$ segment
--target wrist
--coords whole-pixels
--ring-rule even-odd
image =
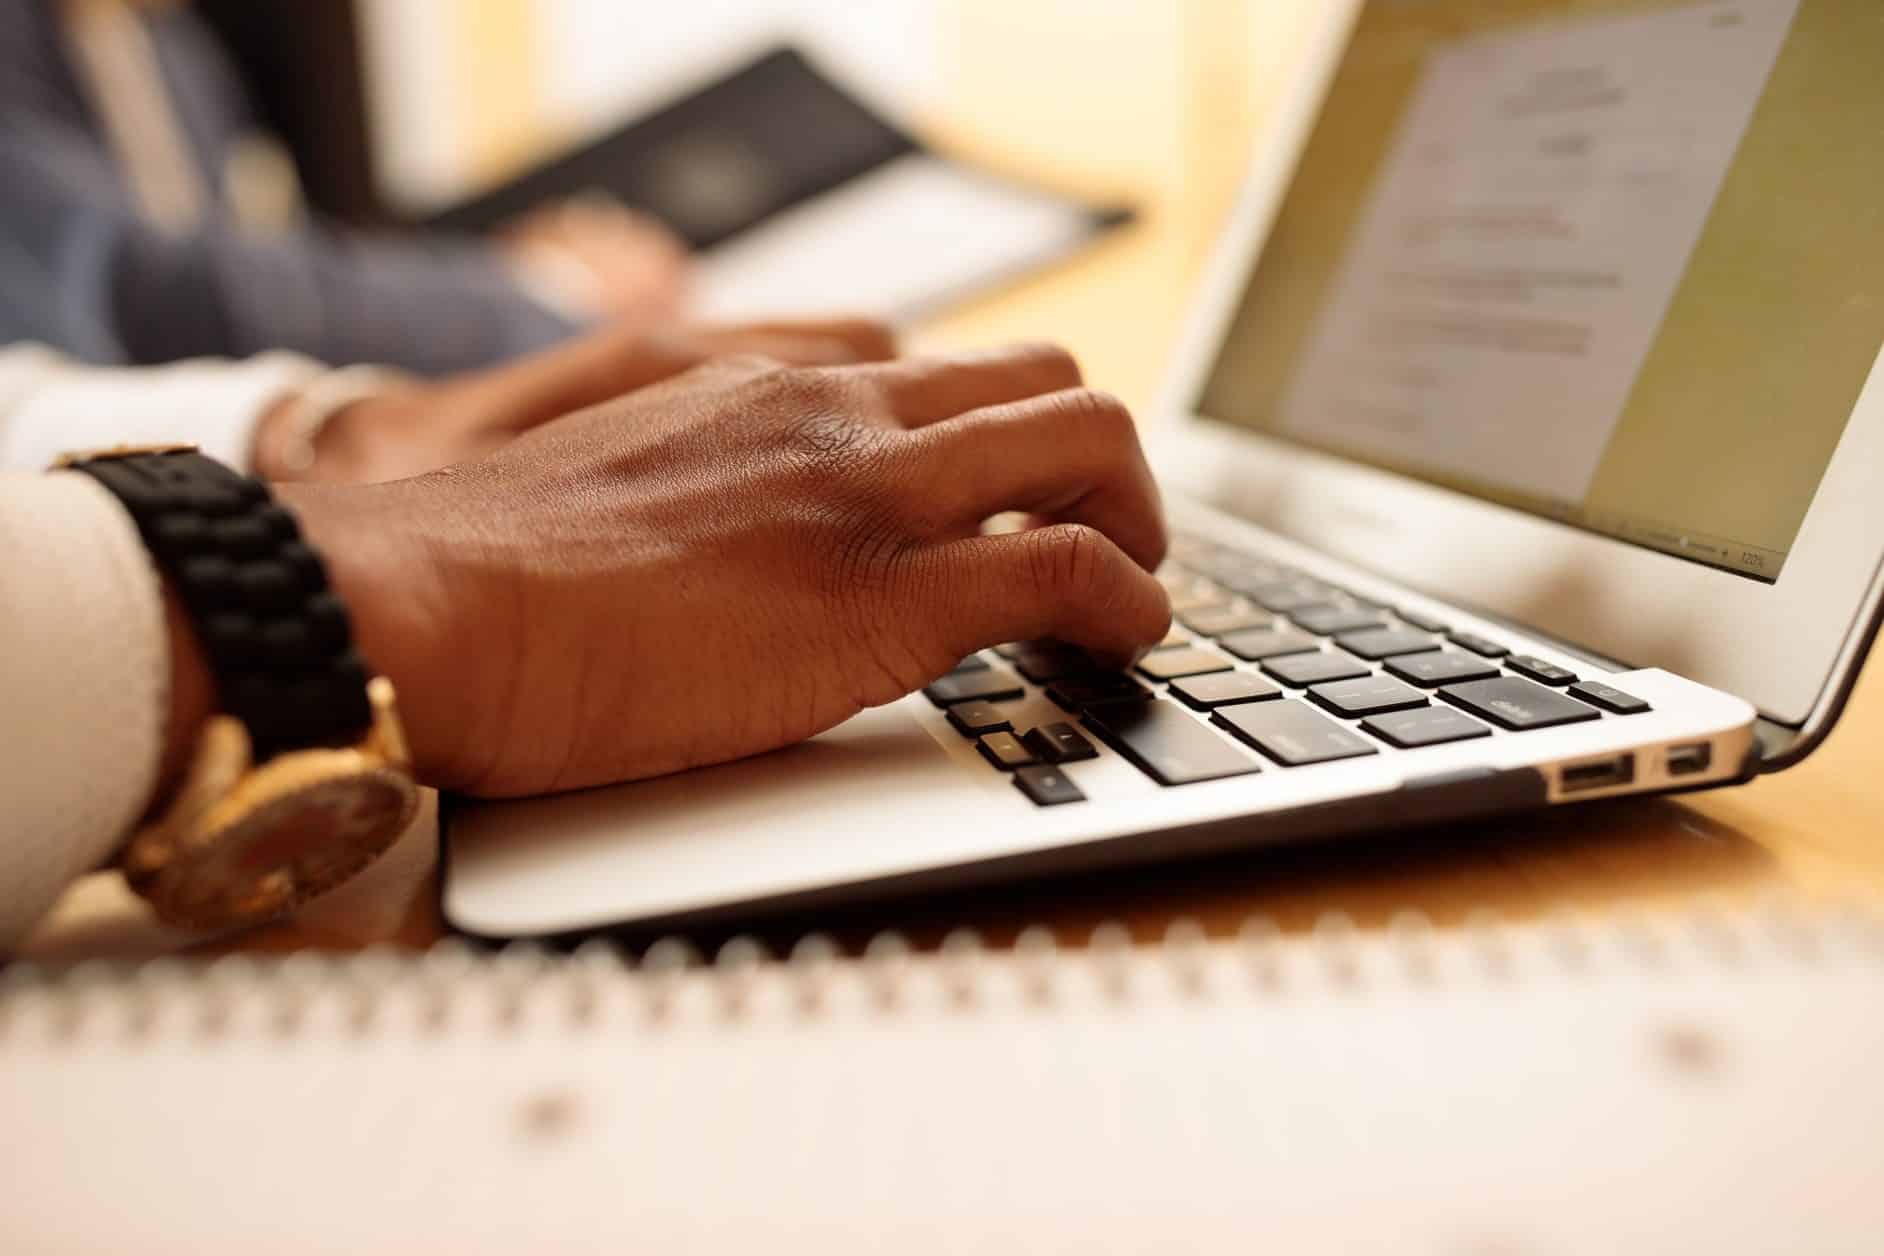
[[[203,725],[215,711],[215,694],[207,659],[188,614],[172,584],[166,579],[163,584],[163,604],[169,663],[168,707],[165,719],[163,749],[156,783],[145,815],[163,812],[187,769]]]
[[[303,534],[325,563],[330,584],[348,610],[355,645],[372,672],[386,676],[393,684],[417,776],[425,783],[449,787],[470,778],[474,730],[464,727],[451,696],[466,678],[452,660],[448,581],[432,560],[424,533],[415,526],[423,516],[402,485],[279,485],[277,495],[298,517]]]
[[[359,482],[374,478],[374,455],[391,438],[395,443],[401,439],[401,420],[409,412],[403,396],[417,387],[401,374],[374,367],[353,367],[329,372],[303,388],[276,399],[257,421],[251,447],[251,463],[258,477],[271,482],[309,480],[336,482]]]

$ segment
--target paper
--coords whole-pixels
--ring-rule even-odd
[[[696,312],[713,319],[840,311],[899,320],[1063,254],[1083,243],[1094,230],[1093,213],[1084,206],[987,176],[930,154],[913,152],[784,212],[708,252],[699,261]]]

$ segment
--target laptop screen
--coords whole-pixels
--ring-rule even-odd
[[[1763,581],[1776,580],[1884,339],[1884,9],[1876,0],[1370,0],[1363,11],[1274,226],[1196,407],[1202,414]]]

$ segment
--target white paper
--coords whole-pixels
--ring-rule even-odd
[[[1085,240],[1092,230],[1087,209],[1062,198],[1020,187],[928,154],[909,154],[786,211],[704,254],[699,267],[695,312],[715,319],[839,311],[898,320],[1068,251]]]

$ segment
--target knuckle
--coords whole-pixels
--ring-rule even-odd
[[[770,369],[757,373],[755,384],[762,392],[761,401],[767,409],[776,414],[794,416],[805,412],[831,408],[837,392],[823,372],[811,368],[790,366],[764,355],[741,355],[751,361],[768,363]]]
[[[815,409],[794,416],[787,424],[784,435],[790,452],[801,468],[820,474],[846,464],[865,442],[867,433],[863,426],[844,414],[825,409]]]
[[[1043,341],[1024,344],[1016,349],[1017,356],[1030,365],[1051,376],[1068,380],[1075,384],[1079,383],[1083,377],[1077,361],[1070,351],[1057,343]]]
[[[779,438],[785,469],[784,490],[795,506],[794,513],[826,538],[825,548],[839,559],[834,568],[848,581],[872,582],[885,560],[894,556],[916,529],[910,510],[909,474],[889,433],[842,407],[811,407],[800,410],[784,425]]]
[[[1102,587],[1110,567],[1111,544],[1094,528],[1081,524],[1059,524],[1037,530],[1030,534],[1033,579],[1038,587],[1063,595],[1077,595]]]
[[[1062,394],[1062,403],[1066,412],[1085,429],[1083,436],[1099,435],[1109,440],[1122,441],[1136,440],[1136,426],[1129,408],[1116,396],[1108,392],[1082,387]]]

